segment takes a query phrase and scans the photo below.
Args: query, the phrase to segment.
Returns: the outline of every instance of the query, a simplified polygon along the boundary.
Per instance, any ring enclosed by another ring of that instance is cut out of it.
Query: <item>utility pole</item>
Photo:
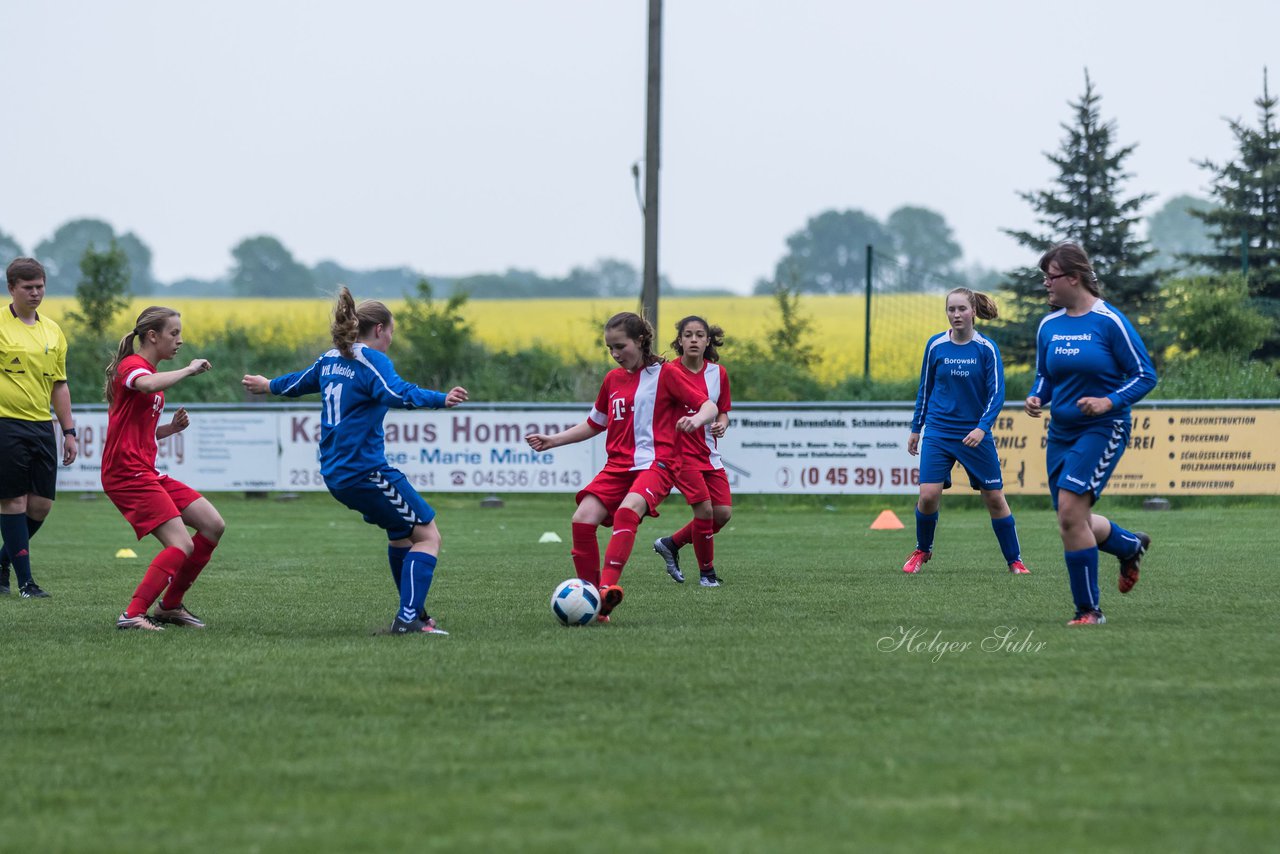
[[[864,340],[864,381],[870,381],[871,326],[872,315],[871,311],[873,290],[873,256],[874,252],[872,244],[867,244],[865,252],[865,301]]]
[[[649,0],[646,144],[644,209],[644,259],[641,301],[643,317],[656,329],[658,322],[659,271],[658,256],[660,142],[661,44],[662,0]]]

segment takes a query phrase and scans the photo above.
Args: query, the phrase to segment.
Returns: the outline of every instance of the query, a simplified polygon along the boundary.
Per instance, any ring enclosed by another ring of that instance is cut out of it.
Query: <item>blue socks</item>
[[[437,563],[437,557],[423,552],[410,551],[404,559],[400,583],[400,609],[397,617],[403,622],[410,622],[417,618],[417,614],[424,606]]]
[[[992,519],[991,524],[1000,546],[1006,565],[1020,559],[1020,546],[1017,535],[1014,517],[1011,513],[1008,517],[997,519]]]
[[[1133,557],[1141,547],[1141,540],[1134,534],[1111,521],[1111,530],[1106,539],[1098,543],[1096,548],[1064,552],[1073,597],[1078,610],[1100,610],[1100,593],[1098,581],[1098,561],[1099,551],[1105,552],[1123,560]]]
[[[1014,517],[1011,513],[1008,517],[992,519],[991,523],[1006,563],[1009,564],[1020,559],[1020,547]],[[917,549],[927,552],[932,551],[939,513],[923,514],[917,505],[915,512],[917,536]]]
[[[29,552],[29,520],[24,512],[14,514],[0,514],[0,534],[12,565],[18,586],[24,586],[32,581]]]
[[[917,535],[917,549],[926,552],[931,552],[935,534],[939,513],[923,514],[917,505],[915,512]]]
[[[1099,542],[1098,548],[1123,560],[1134,556],[1141,546],[1141,540],[1134,534],[1111,521],[1111,532],[1105,541]]]
[[[410,550],[410,547],[397,547],[388,545],[388,553],[387,551],[392,578],[397,591],[399,591],[401,585],[402,571],[404,561]]]
[[[1064,556],[1068,572],[1071,591],[1077,610],[1083,611],[1092,610],[1100,610],[1100,593],[1098,583],[1098,549],[1094,547],[1075,551],[1065,551]]]

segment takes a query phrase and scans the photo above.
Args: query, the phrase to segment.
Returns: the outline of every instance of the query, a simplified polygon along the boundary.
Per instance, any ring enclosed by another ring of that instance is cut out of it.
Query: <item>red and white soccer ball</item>
[[[596,616],[599,610],[601,598],[597,588],[589,582],[576,578],[571,578],[558,585],[552,595],[550,604],[552,613],[561,624],[567,626],[577,626],[589,624]]]

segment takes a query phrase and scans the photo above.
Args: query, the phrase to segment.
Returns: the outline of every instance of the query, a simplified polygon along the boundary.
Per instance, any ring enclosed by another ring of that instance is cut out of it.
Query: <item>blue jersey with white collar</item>
[[[913,433],[920,433],[926,426],[931,435],[943,437],[964,437],[977,427],[990,435],[994,422],[1004,403],[1004,377],[1001,356],[995,342],[975,331],[972,339],[962,344],[953,342],[948,331],[932,336],[927,342],[922,363],[920,384],[911,428]]]
[[[399,377],[390,359],[382,352],[358,343],[353,346],[353,358],[347,360],[336,348],[324,353],[307,369],[278,377],[269,382],[272,394],[290,397],[316,393],[322,394],[322,410],[320,448],[321,473],[328,487],[343,488],[363,480],[369,473],[386,466],[383,421],[388,409],[444,408],[447,394],[424,389]]]
[[[1131,405],[1140,400],[1156,386],[1157,377],[1144,343],[1126,317],[1102,299],[1098,299],[1087,313],[1071,318],[1063,308],[1048,315],[1041,322],[1037,337],[1036,378],[1029,396],[1039,397],[1043,406],[1050,406],[1050,434],[1062,437],[1103,420],[1129,419]],[[1086,416],[1076,403],[1082,397],[1109,397],[1114,409],[1100,416]]]

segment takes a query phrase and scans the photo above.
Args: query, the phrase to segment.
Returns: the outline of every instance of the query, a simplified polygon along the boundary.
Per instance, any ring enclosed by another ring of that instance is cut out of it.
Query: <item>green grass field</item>
[[[0,598],[0,851],[829,851],[1254,851],[1275,846],[1280,785],[1280,682],[1274,626],[1280,598],[1273,563],[1280,546],[1276,501],[1184,501],[1159,514],[1110,498],[1099,508],[1155,537],[1137,589],[1124,598],[1115,592],[1115,559],[1103,556],[1105,627],[1065,628],[1072,610],[1054,520],[1043,498],[1015,503],[1029,577],[1006,574],[985,513],[967,497],[944,500],[934,560],[915,578],[898,569],[914,543],[910,498],[804,500],[746,496],[717,546],[723,589],[672,584],[647,543],[688,517],[678,502],[642,528],[613,625],[561,629],[546,605],[552,587],[568,575],[569,497],[510,496],[503,510],[479,509],[477,496],[434,497],[446,546],[428,607],[451,637],[375,637],[395,606],[381,536],[323,494],[288,502],[213,496],[229,523],[222,547],[187,601],[211,625],[207,631],[118,632],[113,625],[156,546],[134,539],[109,503],[66,496],[34,543],[36,577],[54,599]],[[887,506],[910,525],[904,531],[868,531],[871,520]],[[892,648],[915,629],[919,646],[939,638],[950,651]],[[1004,625],[1022,648],[984,651]],[[124,546],[136,547],[140,560],[112,558]],[[536,543],[550,529],[566,543]]]

